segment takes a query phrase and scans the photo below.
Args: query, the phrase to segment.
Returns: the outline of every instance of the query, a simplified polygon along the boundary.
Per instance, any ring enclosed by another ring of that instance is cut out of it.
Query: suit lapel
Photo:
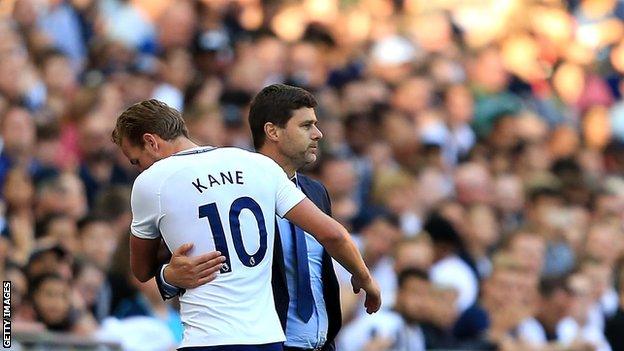
[[[275,230],[274,253],[272,268],[272,283],[275,306],[283,329],[285,331],[286,327],[289,299],[285,269],[283,250],[279,229],[276,219],[275,224]]]

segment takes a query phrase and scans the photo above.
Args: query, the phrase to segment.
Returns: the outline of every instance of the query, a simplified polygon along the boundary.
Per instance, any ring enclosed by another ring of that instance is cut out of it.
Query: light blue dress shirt
[[[288,219],[276,217],[282,243],[287,284],[289,295],[289,307],[287,316],[286,339],[285,346],[310,349],[323,346],[327,339],[328,319],[323,292],[322,273],[322,264],[323,248],[314,237],[305,232],[308,251],[308,260],[312,292],[314,300],[314,310],[311,317],[307,323],[302,321],[297,314],[296,274],[297,270],[293,237]]]

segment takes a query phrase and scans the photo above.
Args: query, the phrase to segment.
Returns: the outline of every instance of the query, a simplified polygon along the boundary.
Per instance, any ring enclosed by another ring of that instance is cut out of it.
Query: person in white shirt
[[[571,306],[569,316],[565,317],[557,326],[557,333],[559,341],[566,345],[578,340],[586,342],[594,346],[597,351],[612,351],[604,334],[604,316],[598,307],[595,298],[592,293],[592,281],[589,276],[580,270],[572,273],[567,279],[567,286],[572,298]]]
[[[459,255],[460,249],[463,245],[461,238],[451,222],[446,219],[439,212],[433,212],[426,221],[424,228],[431,236],[434,248],[434,262],[429,271],[430,277],[432,282],[441,286],[452,288],[457,292],[457,298],[456,305],[458,313],[464,312],[476,302],[479,290],[479,284],[475,273],[471,268]]]
[[[343,351],[377,350],[400,351],[423,351],[427,349],[426,340],[426,334],[420,324],[429,322],[431,317],[430,310],[427,306],[433,287],[426,272],[418,269],[409,268],[399,273],[397,280],[398,289],[395,309],[384,309],[373,316],[360,316],[344,328],[338,338],[338,348]]]
[[[132,164],[142,171],[132,189],[131,266],[136,278],[144,282],[154,277],[161,237],[172,252],[185,243],[193,242],[194,246],[191,255],[195,256],[216,250],[224,256],[217,278],[209,283],[187,291],[181,298],[181,316],[185,329],[181,350],[281,350],[284,337],[274,304],[270,281],[275,229],[275,214],[286,218],[316,237],[329,253],[351,272],[354,292],[365,290],[367,312],[372,313],[378,310],[381,302],[379,290],[345,229],[318,209],[287,177],[283,170],[272,160],[262,155],[235,148],[199,147],[191,141],[180,113],[161,102],[153,99],[133,105],[119,116],[112,138]]]
[[[603,332],[591,325],[578,321],[586,317],[591,287],[588,279],[578,272],[562,277],[544,278],[540,281],[538,302],[536,310],[538,315],[526,319],[518,325],[517,332],[518,339],[529,347],[537,349],[560,350],[587,350],[610,351],[611,348],[605,338]]]

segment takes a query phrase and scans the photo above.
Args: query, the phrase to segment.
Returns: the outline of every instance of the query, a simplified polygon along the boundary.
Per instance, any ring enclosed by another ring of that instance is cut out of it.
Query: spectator
[[[569,213],[564,207],[564,200],[560,192],[552,188],[541,187],[532,190],[529,196],[528,220],[533,224],[536,231],[546,239],[547,243],[543,274],[549,276],[556,276],[568,273],[573,269],[575,254],[565,236],[564,232],[570,219]]]
[[[569,316],[561,320],[557,328],[558,341],[564,344],[570,344],[575,341],[580,341],[585,342],[593,346],[596,350],[605,351],[610,351],[611,349],[604,335],[604,316],[598,311],[591,309],[597,302],[593,297],[591,286],[591,281],[588,276],[580,272],[575,272],[567,278],[568,288],[572,296],[571,306]]]
[[[108,291],[106,284],[104,273],[97,265],[92,262],[87,260],[75,262],[73,272],[75,289],[79,297],[75,297],[77,303],[81,304],[81,309],[88,310],[99,323],[110,314],[110,291]]]
[[[503,344],[511,339],[515,343],[520,343],[512,337],[523,320],[531,315],[533,308],[530,296],[535,296],[535,283],[524,287],[521,283],[523,279],[522,275],[527,274],[521,262],[512,256],[504,253],[495,257],[492,275],[485,279],[482,288],[482,295],[479,302],[460,315],[453,328],[454,335],[461,340],[477,342],[482,344],[484,348],[492,348]]]
[[[544,238],[527,227],[519,229],[516,231],[511,233],[506,237],[506,242],[501,246],[513,256],[521,261],[523,266],[532,274],[536,277],[540,277],[542,272],[545,256],[545,248],[546,242]]]
[[[38,222],[36,236],[41,241],[54,242],[58,243],[64,250],[73,255],[78,254],[78,230],[76,222],[69,216],[62,214],[52,214]]]
[[[43,274],[47,273],[60,275],[64,279],[68,281],[72,280],[72,272],[71,267],[73,258],[59,245],[54,243],[50,244],[46,244],[36,247],[31,254],[25,269],[26,275],[29,280],[33,279]]]
[[[467,221],[466,226],[462,233],[463,235],[463,240],[466,244],[467,252],[475,263],[479,279],[490,275],[492,268],[492,264],[488,255],[491,250],[498,242],[500,238],[500,231],[493,208],[483,205],[473,205],[467,209]]]
[[[111,264],[112,258],[117,246],[117,238],[109,223],[102,218],[92,217],[87,217],[78,222],[78,235],[81,249],[80,250],[81,255],[93,261],[102,270],[107,271]]]
[[[36,200],[35,216],[38,218],[43,218],[47,215],[58,213],[66,214],[76,221],[84,216],[88,210],[86,197],[84,191],[84,185],[74,173],[64,173],[44,180],[38,186]]]
[[[118,318],[123,319],[135,316],[142,316],[149,317],[158,321],[165,325],[178,343],[182,340],[183,330],[179,313],[172,307],[163,301],[154,280],[145,283],[141,283],[130,277],[134,281],[137,291],[136,295],[130,299],[123,300],[113,314]]]
[[[551,343],[556,343],[560,341],[560,337],[558,328],[561,322],[568,314],[572,303],[570,291],[565,277],[559,278],[550,278],[542,279],[539,284],[539,295],[536,307],[536,314],[534,318],[528,318],[521,323],[518,329],[518,333],[520,340],[534,347],[543,347]]]
[[[129,177],[123,169],[116,162],[116,149],[110,145],[109,136],[112,130],[112,120],[109,116],[97,114],[86,115],[79,126],[79,144],[82,157],[82,161],[79,172],[81,180],[84,185],[88,203],[91,208],[94,205],[95,199],[101,189],[113,184],[125,184],[129,182]]]
[[[395,311],[382,311],[374,315],[374,318],[360,317],[342,331],[343,338],[339,341],[340,349],[349,350],[426,350],[428,346],[421,323],[427,320],[426,299],[431,293],[431,284],[428,279],[426,273],[415,269],[409,269],[400,273],[398,280],[398,286],[397,299]]]
[[[80,335],[88,335],[95,330],[96,324],[92,317],[87,312],[75,308],[74,303],[71,298],[71,287],[68,281],[56,274],[52,273],[48,273],[35,278],[30,285],[30,299],[36,316],[36,320],[44,324],[48,330],[57,331],[73,332]]]
[[[432,282],[441,286],[453,288],[458,295],[456,306],[458,312],[461,313],[474,304],[478,295],[479,288],[476,274],[472,268],[463,260],[458,256],[463,249],[463,243],[457,231],[451,222],[437,213],[433,213],[428,219],[423,228],[431,235],[434,249],[434,263],[431,268],[430,273]]]

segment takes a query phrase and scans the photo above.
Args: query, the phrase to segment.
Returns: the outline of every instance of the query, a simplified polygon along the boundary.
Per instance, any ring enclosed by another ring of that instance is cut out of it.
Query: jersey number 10
[[[232,240],[238,257],[243,265],[249,267],[253,267],[260,263],[266,255],[267,247],[267,232],[263,213],[258,203],[249,197],[240,197],[233,202],[230,208],[229,215],[229,221]],[[215,202],[199,207],[199,218],[207,217],[214,238],[216,250],[220,251],[226,259],[219,273],[228,273],[232,271],[229,251],[222,222]],[[239,216],[243,209],[247,209],[251,211],[257,222],[260,239],[260,246],[254,254],[250,255],[244,247],[242,236]]]

